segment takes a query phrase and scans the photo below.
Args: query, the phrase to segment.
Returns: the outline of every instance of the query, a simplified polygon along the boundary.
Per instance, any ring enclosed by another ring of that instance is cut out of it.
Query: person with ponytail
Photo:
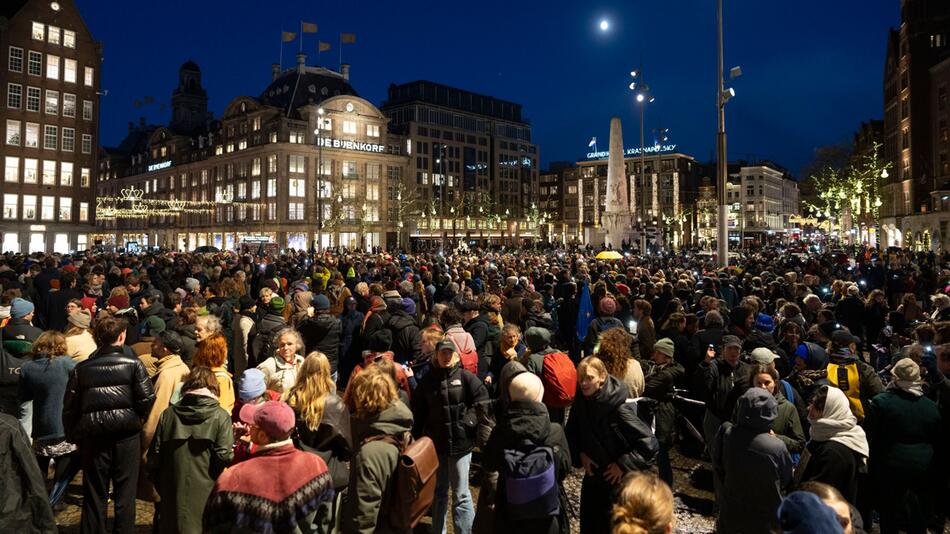
[[[618,499],[612,510],[612,534],[671,534],[674,526],[673,494],[669,486],[654,474],[649,472],[635,472],[626,477]]]

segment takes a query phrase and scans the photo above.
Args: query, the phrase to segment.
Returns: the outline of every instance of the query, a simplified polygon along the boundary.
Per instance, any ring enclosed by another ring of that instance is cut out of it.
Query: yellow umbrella
[[[606,251],[602,251],[596,255],[596,259],[609,260],[615,260],[624,258],[619,252],[611,250]]]

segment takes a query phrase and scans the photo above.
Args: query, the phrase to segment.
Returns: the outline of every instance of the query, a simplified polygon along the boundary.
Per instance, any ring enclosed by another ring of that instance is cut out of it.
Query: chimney
[[[340,65],[340,72],[344,80],[349,80],[349,77],[350,65],[344,63]]]
[[[301,52],[296,55],[297,61],[297,69],[299,74],[303,74],[305,71],[305,63],[306,55]]]
[[[277,79],[279,77],[280,73],[280,64],[276,63],[272,63],[271,68],[272,66],[272,81]]]

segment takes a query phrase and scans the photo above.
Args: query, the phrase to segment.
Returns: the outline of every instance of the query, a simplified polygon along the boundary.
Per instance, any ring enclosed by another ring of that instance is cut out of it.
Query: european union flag
[[[589,326],[594,317],[594,311],[592,303],[588,283],[584,282],[578,310],[577,327],[577,337],[579,341],[583,342],[586,337]]]

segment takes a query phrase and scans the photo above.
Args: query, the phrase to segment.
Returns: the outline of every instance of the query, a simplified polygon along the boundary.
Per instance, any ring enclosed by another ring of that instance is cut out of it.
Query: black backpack
[[[509,519],[515,521],[539,519],[557,517],[560,513],[560,504],[559,485],[557,481],[554,450],[550,447],[536,444],[529,440],[524,440],[513,447],[504,449],[504,462],[500,475],[504,480],[507,505],[506,511]]]

